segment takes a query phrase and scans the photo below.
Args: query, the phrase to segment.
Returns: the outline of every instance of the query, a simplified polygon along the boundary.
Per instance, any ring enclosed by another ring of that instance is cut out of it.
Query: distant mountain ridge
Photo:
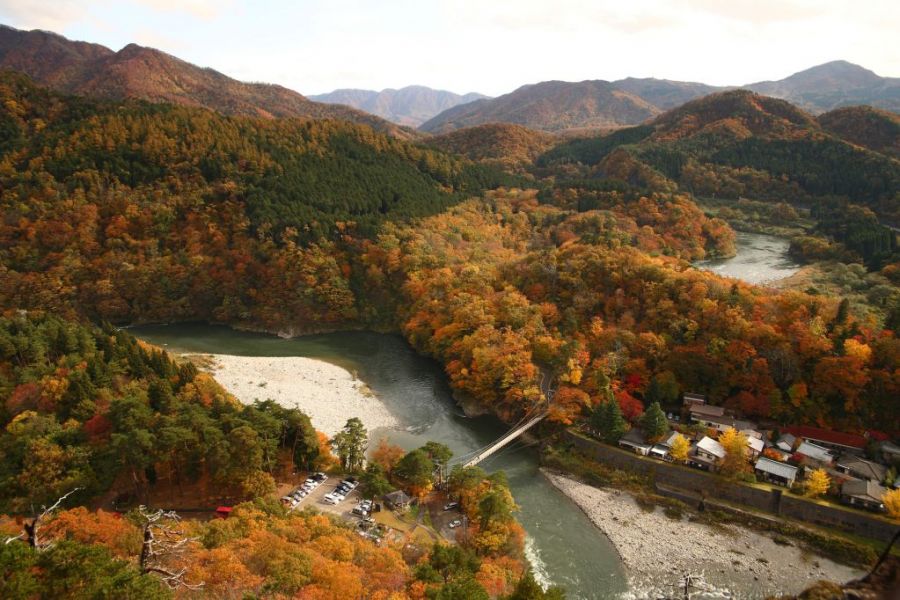
[[[804,109],[814,113],[820,113],[843,107],[857,105],[868,105],[900,114],[900,78],[882,77],[863,67],[842,60],[838,60],[819,65],[792,75],[779,81],[767,81],[750,84],[744,87],[758,93],[786,100]]]
[[[54,33],[39,30],[23,31],[0,24],[0,67],[22,72],[40,84],[65,93],[118,100],[131,98],[209,108],[225,114],[270,118],[279,117],[300,117],[316,119],[338,119],[371,126],[377,130],[403,138],[417,137],[414,132],[353,108],[313,102],[300,94],[278,85],[240,82],[212,69],[202,68],[155,49],[129,44],[117,52],[101,45],[70,40]]]
[[[737,88],[651,78],[627,78],[615,81],[591,80],[576,82],[549,81],[523,86],[508,94],[451,108],[423,124],[419,129],[433,133],[446,133],[456,129],[494,122],[505,122],[550,132],[558,132],[568,130],[613,128],[636,125],[687,102],[715,93]],[[742,86],[748,90],[788,101],[815,115],[849,105],[868,105],[900,114],[900,78],[886,78],[846,61],[834,61],[799,72],[779,81],[760,82]]]
[[[379,91],[356,89],[338,89],[329,93],[309,96],[310,99],[318,102],[347,105],[370,113],[401,125],[416,127],[440,113],[456,106],[487,98],[487,96],[476,93],[458,94],[443,90],[438,90],[423,86],[414,85],[396,89],[389,88]]]

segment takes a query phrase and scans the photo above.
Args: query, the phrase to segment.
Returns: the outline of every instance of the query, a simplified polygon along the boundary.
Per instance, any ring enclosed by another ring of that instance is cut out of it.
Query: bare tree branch
[[[149,511],[146,506],[139,506],[139,512],[144,521],[143,532],[143,542],[139,562],[141,572],[146,574],[151,573],[157,574],[164,583],[172,589],[182,587],[189,589],[199,589],[204,583],[191,584],[186,581],[187,569],[183,567],[177,570],[170,569],[167,564],[174,558],[183,554],[189,543],[198,539],[185,536],[184,532],[178,525],[181,521],[180,517],[176,512],[159,509],[155,511]]]
[[[34,517],[30,523],[26,521],[23,525],[24,531],[17,536],[7,538],[3,544],[8,544],[15,540],[23,539],[33,548],[38,551],[49,549],[53,546],[53,542],[41,542],[38,535],[40,526],[45,517],[49,516],[58,509],[63,502],[72,494],[82,489],[81,487],[76,487],[60,497],[49,507],[44,506],[42,512]]]

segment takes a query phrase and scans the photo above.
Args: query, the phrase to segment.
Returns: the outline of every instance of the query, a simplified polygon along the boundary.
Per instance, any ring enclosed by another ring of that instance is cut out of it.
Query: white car
[[[455,519],[449,523],[449,528],[453,529],[458,527],[462,525],[462,521],[458,519]]]

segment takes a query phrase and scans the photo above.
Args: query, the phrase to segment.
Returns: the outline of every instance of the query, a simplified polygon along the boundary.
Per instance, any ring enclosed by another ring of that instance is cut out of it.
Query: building
[[[882,498],[886,490],[878,483],[871,481],[852,480],[844,483],[841,489],[841,499],[848,504],[871,510],[879,511],[884,509]]]
[[[809,426],[789,426],[784,428],[783,431],[823,447],[841,452],[846,451],[851,451],[858,452],[864,450],[868,441],[865,436],[840,432]]]
[[[764,441],[760,438],[754,437],[747,434],[747,443],[750,455],[751,460],[758,458],[763,451],[765,445]]]
[[[885,441],[880,444],[878,449],[881,454],[883,460],[888,464],[900,465],[900,446],[898,446],[889,441]]]
[[[665,440],[660,442],[663,445],[670,449],[674,443],[675,439],[682,434],[676,431],[672,431]]]
[[[828,449],[813,443],[806,441],[802,441],[800,445],[796,448],[796,453],[803,455],[812,461],[823,466],[827,466],[832,464],[834,460],[834,456]]]
[[[689,408],[696,405],[706,405],[706,399],[704,395],[697,394],[693,393],[685,393],[683,396],[683,405]]]
[[[691,417],[697,423],[716,430],[722,432],[732,428],[738,431],[751,430],[755,430],[756,424],[751,422],[738,419],[725,415],[718,416],[714,415],[706,415],[691,412]]]
[[[841,473],[846,474],[859,479],[880,482],[884,481],[887,473],[887,466],[864,459],[852,454],[848,454],[840,458],[836,464],[836,470]]]
[[[709,437],[705,436],[694,445],[689,453],[688,462],[691,465],[705,470],[714,471],[718,469],[719,464],[726,454],[724,447],[717,441]]]
[[[642,431],[637,428],[633,428],[626,433],[618,442],[619,446],[623,447],[643,456],[647,456],[652,448],[652,444],[647,443]]]
[[[670,447],[660,443],[652,446],[649,451],[648,455],[653,458],[655,458],[669,462],[673,460],[669,452]]]
[[[798,468],[794,466],[778,462],[765,457],[760,457],[756,462],[754,469],[756,475],[759,479],[787,487],[792,487],[796,479]]]
[[[703,404],[694,404],[689,407],[690,416],[693,421],[703,417],[723,417],[725,413],[724,407],[718,406],[714,406]]]
[[[776,443],[776,447],[781,450],[788,453],[792,453],[793,449],[797,442],[797,438],[793,435],[789,433],[782,435]]]
[[[388,505],[395,510],[405,510],[410,506],[411,498],[406,493],[401,490],[397,490],[384,495],[383,498]]]

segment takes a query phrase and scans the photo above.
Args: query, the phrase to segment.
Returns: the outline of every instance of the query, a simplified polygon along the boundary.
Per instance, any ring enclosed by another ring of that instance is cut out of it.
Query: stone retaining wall
[[[780,489],[764,490],[727,480],[722,477],[688,467],[648,458],[583,437],[571,431],[566,431],[566,439],[586,455],[598,461],[622,470],[649,475],[655,483],[684,490],[692,497],[717,499],[746,506],[808,523],[836,528],[883,542],[890,542],[899,526],[877,516],[859,511],[824,505],[791,495]]]

